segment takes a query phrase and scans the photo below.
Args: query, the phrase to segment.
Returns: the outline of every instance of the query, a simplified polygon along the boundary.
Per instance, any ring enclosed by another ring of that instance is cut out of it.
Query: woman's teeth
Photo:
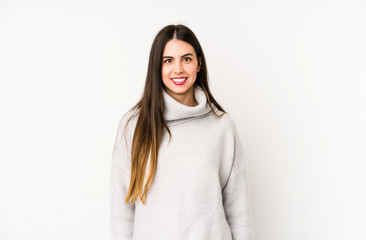
[[[178,82],[182,82],[186,80],[188,78],[181,78],[179,79],[172,79],[173,81]]]
[[[176,79],[173,78],[172,80],[175,85],[184,85],[186,82],[188,77],[184,78],[174,78]]]

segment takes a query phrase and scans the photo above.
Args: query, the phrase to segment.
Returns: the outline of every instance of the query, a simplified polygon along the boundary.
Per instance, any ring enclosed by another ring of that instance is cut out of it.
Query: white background
[[[150,48],[156,33],[165,25],[182,23],[191,28],[199,39],[206,55],[212,93],[225,110],[233,116],[245,147],[256,240],[321,240],[366,239],[365,147],[366,97],[365,69],[366,63],[366,2],[359,0],[250,1],[115,1],[108,0],[18,1],[0,0],[0,7],[0,191],[0,239],[13,240],[109,239],[109,187],[111,156],[118,122],[123,113],[135,104],[141,95],[145,80]]]

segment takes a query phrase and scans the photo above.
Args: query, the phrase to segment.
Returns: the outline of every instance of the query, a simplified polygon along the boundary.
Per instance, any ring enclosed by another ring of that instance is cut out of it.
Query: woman
[[[151,48],[145,86],[142,98],[132,109],[123,115],[119,123],[112,159],[111,194],[111,232],[113,240],[131,239],[138,240],[188,240],[192,239],[205,240],[236,240],[253,239],[251,218],[244,153],[234,121],[216,101],[209,90],[206,63],[203,51],[194,33],[184,25],[169,25],[158,31]]]

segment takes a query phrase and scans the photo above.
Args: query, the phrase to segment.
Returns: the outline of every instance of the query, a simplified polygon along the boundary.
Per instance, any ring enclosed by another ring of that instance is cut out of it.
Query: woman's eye
[[[187,61],[186,62],[193,60],[192,59],[188,57],[187,57],[183,59]]]
[[[168,59],[163,62],[165,63],[170,63],[171,61],[171,59]]]

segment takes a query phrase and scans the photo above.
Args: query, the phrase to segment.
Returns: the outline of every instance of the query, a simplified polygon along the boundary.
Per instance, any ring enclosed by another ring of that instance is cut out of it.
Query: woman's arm
[[[246,174],[245,159],[245,155],[243,151],[235,156],[230,176],[226,185],[223,191],[223,202],[226,218],[230,227],[232,234],[233,240],[253,240],[253,234],[251,214],[249,194]]]
[[[231,230],[233,240],[254,240],[254,235],[252,221],[250,200],[247,177],[245,152],[234,120],[230,118],[234,142],[233,162],[232,161],[230,174],[226,184],[222,191],[223,197],[223,204],[227,220]]]
[[[111,172],[110,204],[111,224],[111,240],[128,240],[132,239],[133,235],[135,204],[125,203],[125,199],[129,187],[130,179],[130,160],[128,156],[126,142],[123,133],[126,115],[123,116],[119,123],[117,134],[115,141],[112,157]]]

